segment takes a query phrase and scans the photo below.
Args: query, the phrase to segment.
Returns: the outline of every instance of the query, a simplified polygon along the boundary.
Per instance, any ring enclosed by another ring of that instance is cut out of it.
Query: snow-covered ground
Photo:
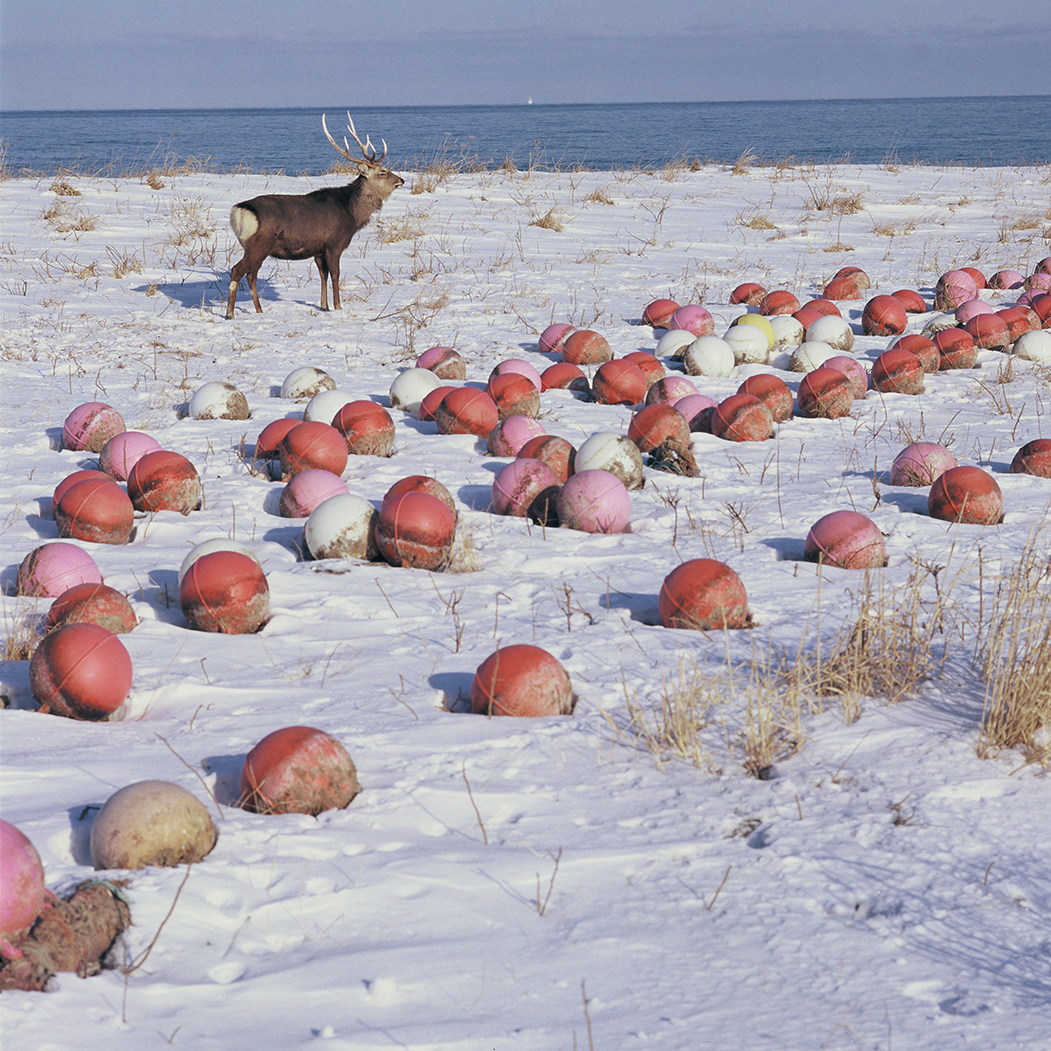
[[[205,486],[204,510],[139,518],[129,546],[89,545],[107,583],[128,595],[141,623],[122,639],[134,662],[133,692],[114,720],[94,725],[36,713],[25,660],[3,663],[3,816],[31,837],[58,894],[93,875],[86,843],[95,808],[120,787],[146,778],[174,781],[211,808],[219,842],[197,866],[125,872],[134,923],[117,947],[117,965],[149,956],[133,974],[61,975],[46,994],[3,994],[4,1044],[13,1049],[413,1048],[467,1051],[813,1049],[1037,1051],[1051,1044],[1051,777],[1017,751],[977,756],[985,687],[972,665],[976,633],[998,583],[1048,516],[1051,482],[1007,471],[1015,450],[1047,432],[1048,374],[982,351],[978,369],[932,375],[921,397],[870,394],[841,421],[790,419],[770,442],[735,444],[696,434],[697,479],[647,469],[626,533],[600,537],[489,514],[489,488],[500,465],[480,442],[394,412],[398,438],[391,458],[353,457],[344,477],[351,492],[376,503],[399,477],[427,472],[456,497],[465,571],[433,574],[372,563],[303,561],[300,522],[276,517],[276,483],[251,470],[241,455],[268,422],[303,409],[278,397],[281,381],[296,366],[321,366],[346,390],[384,404],[393,378],[431,344],[454,345],[478,385],[507,356],[547,366],[536,337],[555,320],[601,330],[618,355],[655,347],[658,334],[639,321],[645,303],[662,296],[709,305],[720,333],[743,308],[727,306],[730,289],[748,279],[810,299],[842,264],[864,267],[876,293],[931,286],[951,266],[1029,271],[1048,253],[1050,168],[783,167],[745,170],[458,174],[413,193],[413,175],[343,258],[344,310],[323,315],[312,263],[265,263],[260,316],[242,287],[234,321],[224,321],[228,267],[241,256],[226,221],[231,204],[264,191],[302,191],[339,180],[197,173],[146,180],[68,177],[69,197],[53,177],[0,182],[3,610],[6,636],[49,605],[14,595],[15,569],[28,551],[58,535],[48,507],[56,483],[95,458],[61,449],[61,422],[78,403],[100,399],[196,465]],[[704,681],[825,645],[854,617],[864,575],[801,561],[810,524],[836,508],[867,513],[886,535],[889,566],[871,575],[889,606],[918,590],[928,611],[943,592],[930,677],[910,699],[864,698],[854,722],[832,698],[817,699],[784,734],[769,780],[748,775],[746,691],[726,688],[701,736],[710,763],[653,755],[629,728],[628,703],[652,710],[683,676]],[[301,723],[324,729],[347,745],[363,787],[349,807],[312,817],[254,815],[234,806],[244,754],[269,731]],[[221,637],[188,630],[177,603],[176,571],[192,544],[232,536],[257,554],[269,579],[272,618],[257,635]],[[498,645],[539,644],[564,663],[579,701],[571,717],[491,720],[461,711],[475,669]],[[950,445],[959,462],[988,468],[1002,486],[1006,516],[999,526],[950,525],[927,516],[926,490],[890,486],[887,471],[898,450],[920,438]],[[671,568],[695,556],[725,560],[746,584],[754,628],[710,635],[660,627],[656,595]],[[575,445],[597,430],[626,431],[631,412],[556,390],[542,394],[542,422]],[[252,408],[247,422],[190,420],[180,411],[200,384],[233,381]],[[890,340],[860,335],[861,301],[842,305],[857,334],[854,353],[868,365]],[[721,399],[760,366],[741,366],[729,379],[696,379],[700,391]],[[1016,293],[983,293],[1006,306]]]

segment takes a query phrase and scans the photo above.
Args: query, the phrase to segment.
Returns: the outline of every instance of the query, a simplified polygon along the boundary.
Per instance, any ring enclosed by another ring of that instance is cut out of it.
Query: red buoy
[[[946,521],[985,525],[997,524],[1003,516],[1003,499],[999,485],[991,474],[975,466],[959,466],[945,471],[933,482],[928,495],[928,507],[931,517]]]
[[[335,738],[321,730],[304,726],[291,726],[274,731],[258,742],[247,755],[241,772],[239,805],[250,812],[269,814],[301,813],[315,816],[325,810],[345,808],[360,791],[355,765],[345,747]]]
[[[748,610],[746,593],[743,583],[731,567],[719,561],[706,558],[699,558],[683,562],[665,578],[659,593],[658,606],[662,624],[667,628],[681,628],[705,631],[748,627],[751,619]]]
[[[440,571],[446,567],[451,558],[456,524],[455,516],[440,499],[421,491],[409,491],[384,501],[379,514],[376,529],[376,541],[380,554],[389,564],[401,567]]]
[[[256,632],[266,619],[269,609],[269,590],[265,574],[257,562],[247,555],[232,551],[216,551],[196,559],[184,574],[179,590],[180,606],[189,626],[195,630],[228,634],[247,634]]]
[[[124,645],[114,634],[93,623],[71,623],[45,636],[35,651],[30,663],[30,683],[33,695],[41,704],[40,711],[80,720],[97,721],[105,719],[119,708],[129,694],[132,682],[132,661]]]
[[[592,392],[594,400],[602,404],[631,406],[642,403],[647,393],[646,377],[639,366],[624,359],[616,359],[604,363],[597,371],[592,382]]]
[[[395,438],[395,424],[387,409],[375,402],[364,399],[348,403],[341,407],[333,419],[333,426],[344,438],[347,451],[352,455],[391,456]],[[419,412],[423,413],[423,401]]]
[[[474,713],[496,716],[530,717],[569,714],[573,707],[572,686],[568,675],[558,660],[540,647],[524,644],[517,644],[499,648],[477,668],[471,687],[471,702]]]
[[[127,482],[128,494],[136,511],[151,512],[170,510],[186,515],[201,506],[203,493],[199,476],[195,467],[186,457],[172,451],[162,450],[147,454],[137,461],[130,471]]]
[[[471,387],[459,387],[448,393],[439,406],[435,414],[435,418],[440,434],[472,434],[485,440],[499,421],[499,411],[493,399],[484,391]]]
[[[599,364],[612,359],[612,352],[608,341],[598,332],[586,329],[572,332],[566,339],[562,348],[562,360],[575,365],[586,365]]]
[[[280,443],[278,453],[282,478],[286,479],[305,470],[319,469],[327,471],[338,477],[345,471],[348,460],[347,444],[340,432],[329,424],[319,421],[307,421],[289,430]]]

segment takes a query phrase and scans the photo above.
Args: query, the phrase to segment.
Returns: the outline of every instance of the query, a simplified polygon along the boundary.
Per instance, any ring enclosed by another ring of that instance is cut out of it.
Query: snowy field
[[[290,1049],[796,1051],[823,1049],[1045,1051],[1051,1044],[1051,780],[1030,750],[980,751],[985,686],[974,660],[1000,585],[1027,550],[1046,558],[1051,481],[1008,472],[1017,448],[1048,433],[1049,373],[983,350],[978,369],[931,374],[921,396],[867,394],[843,420],[789,419],[770,442],[736,443],[696,433],[697,479],[648,469],[625,533],[601,537],[490,514],[489,492],[499,461],[473,436],[447,436],[395,409],[396,447],[391,458],[352,457],[343,481],[375,505],[399,477],[426,472],[448,486],[459,507],[457,572],[430,573],[365,562],[303,560],[301,522],[276,516],[277,484],[249,466],[255,438],[267,423],[304,409],[278,397],[283,378],[298,365],[318,365],[355,396],[385,404],[392,379],[430,345],[455,346],[477,385],[508,356],[547,367],[536,338],[556,320],[602,331],[618,355],[655,347],[659,334],[639,320],[657,296],[707,304],[720,334],[743,308],[727,306],[731,289],[749,279],[811,299],[843,264],[865,268],[874,294],[915,287],[930,301],[937,276],[955,266],[1030,271],[1049,253],[1051,168],[794,166],[583,173],[497,172],[412,175],[343,257],[344,310],[322,314],[313,264],[266,262],[260,276],[261,316],[242,287],[234,321],[224,319],[229,266],[241,256],[226,219],[233,203],[266,191],[300,192],[341,179],[170,172],[147,179],[12,178],[0,183],[3,613],[6,637],[22,636],[50,603],[15,595],[15,570],[29,550],[58,536],[49,501],[57,482],[95,457],[61,450],[62,420],[79,403],[100,400],[195,464],[204,482],[204,510],[139,517],[129,546],[89,545],[107,584],[128,595],[141,623],[122,638],[134,663],[133,692],[113,720],[95,725],[36,713],[25,659],[3,662],[2,815],[31,838],[58,895],[93,875],[87,844],[95,809],[120,787],[146,778],[174,781],[208,804],[219,834],[215,850],[196,866],[124,872],[134,922],[100,976],[59,975],[47,993],[2,995],[4,1045],[29,1051]],[[904,699],[780,696],[775,671],[811,659],[855,620],[866,580],[887,615],[913,602],[930,649],[924,680]],[[296,723],[322,728],[347,745],[363,788],[348,808],[311,817],[254,815],[234,806],[244,754],[268,732]],[[193,544],[210,537],[236,537],[259,557],[269,580],[272,618],[257,635],[225,636],[189,631],[177,604],[176,570]],[[474,670],[495,648],[518,641],[546,647],[568,670],[578,702],[571,717],[492,720],[463,711]],[[1005,516],[998,526],[950,525],[927,515],[927,490],[889,485],[889,464],[905,445],[920,439],[948,444],[958,461],[991,470],[1003,490]],[[724,560],[746,585],[754,627],[710,634],[662,628],[656,602],[663,579],[683,559]],[[885,534],[889,565],[867,575],[801,561],[808,527],[837,508],[867,513]],[[596,430],[626,431],[632,411],[552,390],[542,395],[542,423],[577,446]],[[693,762],[644,739],[663,701],[708,697]],[[186,419],[187,399],[210,379],[236,383],[252,409],[248,422]],[[857,335],[853,353],[867,367],[891,340],[860,335],[861,301],[841,304]],[[699,391],[721,399],[762,366],[740,366],[730,378],[695,378]],[[998,307],[1018,293],[984,292]]]

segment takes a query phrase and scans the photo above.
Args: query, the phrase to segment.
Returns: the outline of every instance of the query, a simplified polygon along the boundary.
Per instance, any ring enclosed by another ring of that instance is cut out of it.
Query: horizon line
[[[577,102],[465,103],[418,104],[414,103],[384,104],[359,104],[360,109],[392,110],[409,109],[501,109],[579,107],[724,105],[805,103],[892,102],[907,102],[990,99],[1051,99],[1051,94],[1037,94],[876,96],[833,98],[788,98],[772,99],[750,98],[745,99]],[[335,108],[316,104],[300,105],[236,106],[171,106],[62,108],[10,109],[0,106],[0,114],[120,113],[179,112],[230,112],[287,110],[291,111],[326,110]]]

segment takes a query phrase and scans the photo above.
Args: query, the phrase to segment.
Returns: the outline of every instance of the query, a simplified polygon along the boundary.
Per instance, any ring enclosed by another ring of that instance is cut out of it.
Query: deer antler
[[[376,149],[371,143],[370,137],[367,135],[365,143],[361,141],[356,132],[353,121],[348,110],[347,116],[349,131],[362,151],[363,157],[359,158],[351,156],[349,143],[344,136],[344,148],[339,146],[327,129],[326,118],[324,113],[322,119],[323,129],[327,138],[334,148],[349,161],[356,164],[366,164],[372,167],[380,167],[387,153],[387,147],[385,141],[381,139],[384,148],[383,153],[377,158]]]

